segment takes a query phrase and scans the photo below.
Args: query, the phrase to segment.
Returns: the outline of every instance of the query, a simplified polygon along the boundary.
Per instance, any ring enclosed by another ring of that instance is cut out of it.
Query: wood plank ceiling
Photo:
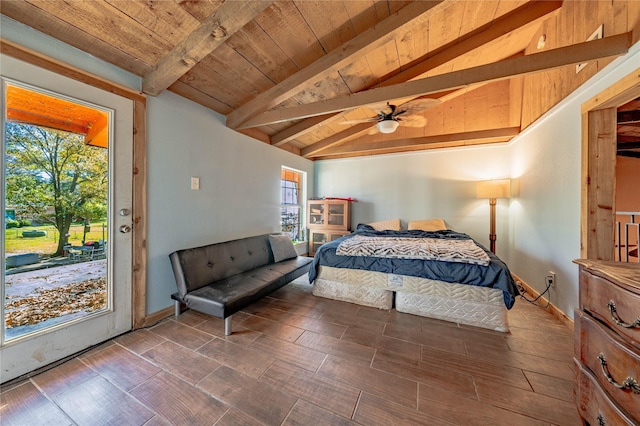
[[[310,1],[203,0],[197,1],[110,0],[100,1],[23,0],[0,2],[0,13],[144,78],[142,90],[153,97],[167,89],[227,116],[227,126],[262,141],[312,159],[344,157],[508,141],[522,129],[522,75],[624,54],[632,42],[627,32],[592,42],[543,48],[533,53],[529,46],[536,45],[539,28],[562,8],[562,1],[499,1],[455,0],[433,1],[352,0]],[[365,121],[386,110],[387,101],[403,111],[402,105],[419,98],[431,99],[418,110],[401,116],[400,126],[393,134],[378,133],[374,121]]]

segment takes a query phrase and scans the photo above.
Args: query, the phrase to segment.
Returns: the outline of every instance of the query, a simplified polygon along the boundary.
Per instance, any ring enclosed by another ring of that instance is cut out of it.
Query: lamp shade
[[[391,119],[387,119],[389,120],[378,121],[377,126],[378,130],[382,133],[392,133],[396,130],[399,125],[399,122]]]
[[[511,183],[510,179],[504,179],[498,180],[482,181],[477,183],[477,198],[510,198],[511,190]]]

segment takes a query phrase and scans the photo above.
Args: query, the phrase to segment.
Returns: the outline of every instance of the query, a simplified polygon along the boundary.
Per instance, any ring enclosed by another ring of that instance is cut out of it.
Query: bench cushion
[[[188,293],[183,299],[184,303],[191,309],[202,312],[221,318],[225,318],[283,286],[289,282],[307,273],[312,259],[303,256],[267,265],[226,278]]]

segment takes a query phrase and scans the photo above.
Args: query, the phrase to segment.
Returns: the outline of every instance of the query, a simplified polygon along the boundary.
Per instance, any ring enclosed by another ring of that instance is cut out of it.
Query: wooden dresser
[[[575,356],[576,372],[575,397],[579,413],[583,419],[592,426],[607,425],[640,425],[640,264],[622,263],[581,259],[573,261],[579,265],[579,302],[580,308],[575,311]]]

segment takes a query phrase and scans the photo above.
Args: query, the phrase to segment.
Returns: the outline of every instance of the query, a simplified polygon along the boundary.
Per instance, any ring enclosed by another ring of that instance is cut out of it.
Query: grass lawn
[[[33,226],[26,227],[5,229],[5,254],[36,253],[43,255],[50,255],[56,252],[59,235],[59,231],[49,224],[48,226]],[[87,232],[86,241],[92,241],[107,240],[107,228],[106,223],[96,223],[90,224],[90,232]],[[78,225],[72,225],[69,231],[70,235],[69,242],[72,245],[81,245],[83,236],[84,225],[80,224]],[[46,236],[26,238],[22,236],[22,231],[38,230],[47,232]]]

